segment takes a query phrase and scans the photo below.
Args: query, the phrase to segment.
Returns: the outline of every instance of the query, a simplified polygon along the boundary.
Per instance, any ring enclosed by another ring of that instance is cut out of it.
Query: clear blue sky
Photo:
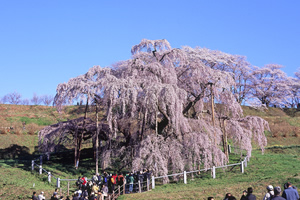
[[[266,0],[196,0],[192,1],[156,0],[147,1],[139,0],[134,1],[130,0],[85,0],[0,0],[0,67],[1,71],[0,84],[0,97],[15,91],[21,94],[23,99],[31,99],[34,93],[38,95],[55,95],[57,85],[86,72],[94,65],[108,66],[118,61],[129,59],[131,47],[144,39],[167,39],[173,47],[180,47],[186,45],[193,47],[199,46],[234,54],[245,55],[251,64],[261,67],[266,64],[273,63],[284,65],[284,70],[290,77],[300,66],[300,1]]]

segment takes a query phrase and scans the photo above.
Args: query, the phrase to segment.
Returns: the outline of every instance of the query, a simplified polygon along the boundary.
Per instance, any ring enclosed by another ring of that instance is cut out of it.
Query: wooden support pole
[[[152,178],[152,189],[155,189],[155,179],[153,175]]]
[[[242,161],[240,167],[242,173],[244,173],[244,161]]]
[[[124,180],[123,185],[123,193],[125,196],[126,192],[126,180]]]
[[[215,166],[213,166],[212,171],[212,178],[215,179],[216,177],[216,173]]]
[[[60,178],[57,178],[57,180],[56,187],[59,188],[60,188]]]
[[[48,182],[51,183],[51,172],[48,172]]]

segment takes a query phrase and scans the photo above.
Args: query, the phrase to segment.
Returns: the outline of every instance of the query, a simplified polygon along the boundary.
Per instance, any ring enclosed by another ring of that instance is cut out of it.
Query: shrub
[[[6,129],[2,129],[1,127],[0,132],[0,134],[7,134],[7,130]]]
[[[14,122],[12,125],[13,129],[12,130],[13,133],[19,135],[23,133],[23,129],[22,124],[21,122]]]
[[[33,135],[39,130],[39,126],[36,124],[33,123],[26,125],[26,129],[28,134]]]

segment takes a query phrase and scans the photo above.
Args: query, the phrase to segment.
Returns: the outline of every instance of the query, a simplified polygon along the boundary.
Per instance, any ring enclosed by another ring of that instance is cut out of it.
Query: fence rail
[[[155,189],[155,180],[165,178],[178,176],[182,176],[183,174],[183,180],[184,184],[187,184],[187,174],[188,174],[211,170],[212,174],[212,178],[215,179],[216,177],[216,169],[225,168],[233,166],[240,166],[240,169],[241,173],[244,173],[244,168],[247,167],[247,162],[249,161],[249,157],[246,156],[240,163],[235,163],[227,165],[221,166],[214,166],[210,168],[192,171],[184,171],[181,173],[170,174],[163,176],[157,176],[159,177],[152,176],[151,179],[147,179],[147,182],[141,182],[139,181],[132,186],[136,190],[134,191],[140,193],[144,191],[148,191],[152,189]],[[41,157],[32,161],[32,171],[36,170],[35,169],[35,165],[39,170],[39,174],[42,176],[43,172],[47,174],[48,178],[48,182],[51,183],[51,179],[52,177],[57,180],[56,181],[56,187],[61,189],[61,182],[66,180],[67,184],[67,195],[69,195],[70,191],[70,182],[76,181],[79,179],[60,179],[60,178],[53,175],[48,171],[42,167],[42,162],[43,156],[39,156]],[[127,181],[124,181],[123,185],[119,185],[115,190],[113,190],[112,194],[109,194],[108,199],[115,199],[120,195],[128,193],[130,185],[125,182]],[[35,163],[39,161],[39,164]],[[92,179],[88,179],[86,180],[90,180]]]

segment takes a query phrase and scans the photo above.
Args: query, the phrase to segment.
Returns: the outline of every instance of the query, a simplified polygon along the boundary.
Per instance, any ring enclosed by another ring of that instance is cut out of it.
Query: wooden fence
[[[157,176],[159,177],[152,176],[152,178],[151,179],[147,179],[147,182],[142,182],[138,181],[138,182],[134,184],[134,192],[135,192],[139,193],[148,191],[152,189],[155,189],[155,180],[157,180],[170,177],[182,177],[183,175],[183,180],[184,184],[187,184],[187,175],[190,174],[194,173],[198,173],[211,170],[211,175],[214,180],[216,177],[216,169],[223,168],[225,168],[233,166],[240,166],[240,172],[244,174],[245,167],[247,167],[247,162],[249,161],[249,157],[245,157],[244,160],[239,163],[237,163],[221,166],[214,166],[210,168],[206,169],[191,171],[184,171],[181,173],[172,174],[164,176]],[[40,156],[40,158],[35,160],[32,160],[32,171],[34,171],[36,166],[37,167],[40,175],[44,173],[46,173],[48,177],[48,182],[51,183],[51,178],[57,179],[56,180],[56,187],[60,189],[60,193],[62,193],[61,186],[61,182],[65,181],[67,184],[66,192],[68,196],[70,193],[70,184],[71,182],[75,182],[79,179],[61,179],[58,177],[56,177],[50,172],[46,170],[42,167],[42,160],[43,156]],[[128,192],[129,184],[127,184],[124,180],[124,184],[115,189],[112,193],[113,194],[109,194],[108,199],[115,199],[119,196],[127,193]]]

